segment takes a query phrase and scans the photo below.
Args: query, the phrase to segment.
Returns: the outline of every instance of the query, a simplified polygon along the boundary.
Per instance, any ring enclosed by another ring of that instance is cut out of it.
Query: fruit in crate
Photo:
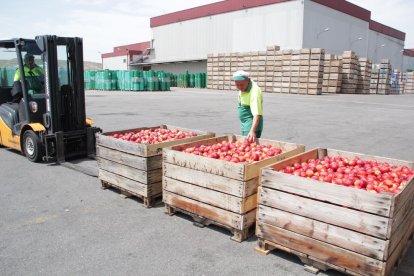
[[[282,153],[282,149],[271,145],[265,145],[253,143],[243,142],[239,141],[233,142],[222,141],[221,143],[217,143],[212,145],[204,145],[189,147],[183,150],[183,152],[216,159],[224,160],[235,163],[240,163],[244,162],[251,163],[275,156]]]
[[[113,134],[111,137],[140,144],[154,144],[169,141],[188,138],[193,137],[198,135],[193,132],[188,132],[180,130],[174,129],[170,129],[156,128],[154,129],[145,129],[135,132],[128,131],[130,132]]]
[[[380,193],[382,192],[399,193],[414,175],[414,171],[405,166],[399,166],[392,165],[386,162],[379,162],[375,160],[362,160],[358,157],[352,158],[347,158],[338,156],[326,157],[319,159],[310,159],[305,162],[299,163],[295,163],[280,170],[281,172],[307,178],[340,185],[362,189],[372,192]]]

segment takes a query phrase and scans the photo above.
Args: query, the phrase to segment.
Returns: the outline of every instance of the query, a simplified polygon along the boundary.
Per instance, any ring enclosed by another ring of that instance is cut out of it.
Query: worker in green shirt
[[[238,105],[238,113],[241,124],[242,134],[243,136],[247,136],[247,140],[250,142],[255,142],[256,138],[260,138],[263,128],[263,116],[262,107],[263,101],[262,92],[260,88],[254,81],[249,78],[249,73],[244,71],[238,71],[233,74],[233,79],[238,90],[239,90]]]
[[[30,76],[39,78],[39,80],[43,81],[44,73],[44,69],[37,65],[34,60],[34,56],[30,53],[26,53],[24,57],[24,71],[25,77],[29,77]],[[21,78],[21,73],[19,69],[18,67],[15,72],[14,81],[19,81]]]

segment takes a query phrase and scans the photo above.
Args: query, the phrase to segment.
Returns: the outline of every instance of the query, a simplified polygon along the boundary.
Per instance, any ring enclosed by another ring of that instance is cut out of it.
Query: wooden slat
[[[414,170],[414,162],[412,162],[401,160],[389,158],[363,154],[344,151],[332,149],[327,149],[327,156],[340,156],[349,158],[353,158],[357,156],[362,160],[376,160],[379,162],[387,162],[390,164],[398,166],[407,166],[409,169]]]
[[[212,220],[222,224],[229,227],[239,230],[243,230],[249,227],[254,224],[255,220],[256,210],[252,210],[252,211],[244,215],[237,214],[232,212],[190,199],[167,191],[163,189],[163,202],[172,206],[180,208],[184,210],[192,213]]]
[[[403,223],[406,216],[411,213],[414,212],[414,197],[411,197],[410,199],[405,202],[405,203],[393,217],[390,223],[389,230],[387,231],[391,234],[388,236],[392,236],[394,235],[396,231],[400,231],[401,224]]]
[[[384,276],[386,275],[390,275],[394,267],[397,263],[403,256],[402,256],[411,244],[413,238],[414,224],[414,220],[412,217],[411,222],[411,226],[407,227],[408,231],[406,231],[402,238],[396,247],[396,249],[392,252],[387,261],[385,271],[385,272],[381,274]],[[408,230],[411,229],[411,231]]]
[[[210,138],[214,136],[214,134],[210,133],[208,134],[203,134],[205,135],[200,134],[197,136],[182,139],[170,141],[168,141],[156,144],[152,144],[148,145],[147,150],[147,156],[153,156],[157,155],[162,154],[162,153],[163,148],[170,147],[179,144],[189,143],[195,141],[197,141]]]
[[[97,146],[102,146],[108,148],[110,148],[135,155],[146,157],[146,148],[144,144],[139,144],[128,141],[126,141],[101,134],[96,134],[96,142]]]
[[[260,169],[285,159],[296,155],[303,152],[306,148],[303,146],[298,146],[298,148],[285,152],[270,158],[262,160],[263,161],[256,162],[250,165],[246,166],[245,175],[245,179],[249,179],[260,176]]]
[[[98,145],[144,157],[148,157],[152,156],[161,155],[163,148],[184,143],[205,139],[209,138],[214,137],[215,133],[201,131],[197,130],[191,130],[177,127],[162,125],[161,126],[151,127],[146,127],[130,129],[118,131],[108,132],[96,135],[96,141]],[[148,129],[155,129],[160,128],[176,129],[185,131],[194,132],[198,134],[198,136],[182,139],[154,144],[139,144],[132,142],[114,138],[110,136],[118,133],[133,132],[137,132],[141,130]]]
[[[386,250],[388,245],[387,241],[376,238],[360,233],[315,220],[277,209],[262,205],[259,205],[257,212],[257,221],[258,225],[264,223],[281,228],[306,236],[340,247],[344,248],[357,253],[373,258],[383,260],[386,256]]]
[[[145,184],[160,182],[162,181],[162,169],[158,169],[150,171],[146,171],[140,170],[108,160],[102,158],[98,158],[98,166],[100,169],[108,171],[142,183]]]
[[[389,219],[375,215],[331,204],[318,201],[300,196],[278,191],[263,187],[260,191],[260,204],[279,209],[313,219],[356,231],[384,239],[387,238],[387,232],[389,223]]]
[[[106,182],[110,183],[136,194],[147,197],[149,194],[148,188],[149,186],[144,184],[116,174],[109,172],[105,170],[99,169],[99,179]]]
[[[340,205],[367,212],[387,217],[389,217],[393,195],[388,193],[375,194],[363,190],[334,184],[296,176],[275,171],[268,168],[262,170],[261,186],[303,196]]]
[[[249,164],[245,163],[234,163],[216,159],[181,152],[186,148],[203,145],[212,145],[224,141],[232,142],[239,141],[243,141],[247,138],[243,136],[230,135],[228,136],[222,136],[187,144],[183,144],[169,148],[171,149],[164,149],[164,162],[170,163],[180,166],[202,171],[239,180],[246,181],[258,177],[260,174],[260,169],[264,167],[304,151],[305,147],[302,145],[269,140],[265,139],[258,139],[257,144],[269,144],[281,148],[285,151],[282,154]]]
[[[286,167],[286,166],[290,166],[296,163],[301,163],[306,161],[312,158],[314,159],[318,158],[318,150],[316,149],[312,149],[314,150],[307,151],[303,153],[298,154],[292,157],[282,161],[270,166],[272,169],[277,171]]]
[[[266,224],[263,223],[257,226],[258,231],[257,236],[261,238],[293,249],[328,263],[349,269],[354,272],[366,275],[379,275],[384,269],[384,264],[380,261],[339,247],[298,234],[284,229]]]
[[[401,208],[406,205],[406,202],[413,199],[414,195],[414,175],[408,182],[401,192],[395,196],[393,204],[394,204],[391,214],[393,215],[400,211]]]
[[[161,194],[163,189],[162,188],[162,182],[157,182],[155,183],[151,183],[147,185],[148,187],[148,192],[149,190],[148,196],[156,195]]]
[[[412,225],[412,224],[414,220],[414,211],[413,207],[411,207],[409,212],[404,212],[405,216],[400,218],[400,224],[394,228],[395,230],[390,237],[389,252],[388,254],[391,255],[406,234],[411,231],[411,233],[413,232]]]
[[[258,178],[255,178],[248,181],[243,181],[237,180],[230,178],[195,170],[184,167],[182,167],[167,163],[163,163],[163,175],[167,177],[190,183],[203,187],[228,194],[240,197],[246,197],[251,195],[257,193],[258,182]]]
[[[164,162],[191,169],[205,172],[221,176],[232,178],[238,180],[244,180],[244,165],[240,163],[233,163],[222,160],[213,159],[196,155],[168,149],[164,149],[163,156],[163,162]]]
[[[217,207],[240,214],[244,214],[256,208],[256,193],[246,198],[237,197],[235,196],[212,190],[188,183],[170,178],[163,176],[163,189],[176,194],[180,195]]]
[[[197,147],[203,145],[207,146],[215,144],[220,143],[223,141],[228,141],[230,136],[221,136],[219,137],[215,137],[201,140],[193,142],[182,144],[176,145],[171,147],[172,150],[181,151],[187,148],[192,147]]]
[[[144,157],[139,156],[117,150],[112,149],[101,146],[96,146],[96,155],[98,158],[102,158],[142,170],[151,170],[158,169],[162,168],[162,156]]]

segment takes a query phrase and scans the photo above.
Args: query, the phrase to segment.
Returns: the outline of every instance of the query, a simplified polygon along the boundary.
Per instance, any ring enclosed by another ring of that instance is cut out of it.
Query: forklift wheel
[[[23,149],[24,153],[29,160],[33,162],[37,162],[41,160],[44,154],[44,149],[37,134],[31,130],[29,130],[24,133],[23,138]]]

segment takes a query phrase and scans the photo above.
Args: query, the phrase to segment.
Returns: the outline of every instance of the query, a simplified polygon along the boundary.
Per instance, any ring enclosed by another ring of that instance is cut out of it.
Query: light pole
[[[352,45],[356,42],[363,40],[363,38],[361,37],[359,37],[351,41],[350,46],[350,50],[352,50]]]
[[[377,53],[378,49],[386,46],[386,44],[380,44],[382,45],[378,45],[375,49],[374,51],[375,59],[378,60],[377,57]]]
[[[324,28],[326,29],[321,30],[317,33],[316,38],[318,39],[321,34],[325,32],[327,32],[331,29],[328,27]]]

